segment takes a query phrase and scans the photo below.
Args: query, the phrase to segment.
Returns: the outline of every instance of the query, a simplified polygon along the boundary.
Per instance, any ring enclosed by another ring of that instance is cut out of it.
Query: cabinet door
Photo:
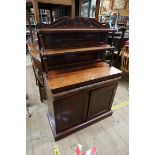
[[[71,96],[65,97],[61,99],[54,101],[54,108],[55,118],[56,132],[58,132],[74,126],[81,123],[82,122],[86,121],[88,105],[88,101],[89,95],[88,93],[81,93]]]
[[[88,119],[90,119],[104,113],[105,112],[109,111],[111,108],[112,103],[114,98],[115,92],[118,84],[117,83],[115,84],[110,85],[94,90],[95,91],[91,91],[90,95],[90,99],[88,115]]]

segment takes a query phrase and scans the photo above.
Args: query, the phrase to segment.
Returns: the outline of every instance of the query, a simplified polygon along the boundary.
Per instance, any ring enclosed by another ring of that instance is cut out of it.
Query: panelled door
[[[65,97],[65,98],[54,101],[55,116],[56,126],[56,130],[57,132],[62,131],[66,129],[74,126],[81,123],[86,121],[87,117],[88,102],[89,94],[88,92],[84,92],[70,96]]]
[[[94,118],[95,117],[101,114],[110,110],[111,108],[111,107],[114,97],[116,90],[118,84],[116,83],[106,86],[103,87],[92,91],[90,93],[90,99],[88,113],[88,119]]]

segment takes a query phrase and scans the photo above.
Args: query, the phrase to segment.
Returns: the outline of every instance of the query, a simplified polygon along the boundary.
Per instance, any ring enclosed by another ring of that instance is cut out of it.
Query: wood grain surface
[[[91,82],[91,84],[94,80],[96,83],[96,80],[105,79],[106,77],[110,78],[111,77],[109,76],[114,77],[116,74],[118,78],[118,75],[121,74],[121,71],[113,67],[108,67],[110,66],[106,63],[104,62],[101,62],[92,64],[80,66],[74,66],[62,69],[53,70],[48,73],[48,80],[47,78],[49,88],[52,90],[60,89],[65,87],[74,85],[86,82]]]

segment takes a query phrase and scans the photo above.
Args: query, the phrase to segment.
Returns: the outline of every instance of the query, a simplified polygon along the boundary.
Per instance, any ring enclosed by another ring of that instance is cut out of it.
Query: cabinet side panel
[[[46,94],[47,100],[46,98],[48,108],[47,112],[51,114],[50,115],[54,118],[54,112],[53,101],[52,94],[49,88],[47,86],[45,87],[46,89]]]

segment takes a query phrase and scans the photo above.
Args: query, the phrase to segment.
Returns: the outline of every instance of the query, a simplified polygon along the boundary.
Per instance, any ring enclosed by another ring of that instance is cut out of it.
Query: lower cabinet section
[[[82,90],[82,91],[71,93],[61,95],[57,98],[53,98],[53,104],[51,101],[49,104],[49,108],[52,103],[53,110],[50,110],[48,115],[49,119],[52,129],[54,128],[54,134],[55,140],[57,140],[85,127],[98,121],[111,115],[112,115],[112,113],[111,108],[114,97],[118,83],[118,81],[111,83],[106,83],[106,85],[102,85],[95,87],[87,89]]]

